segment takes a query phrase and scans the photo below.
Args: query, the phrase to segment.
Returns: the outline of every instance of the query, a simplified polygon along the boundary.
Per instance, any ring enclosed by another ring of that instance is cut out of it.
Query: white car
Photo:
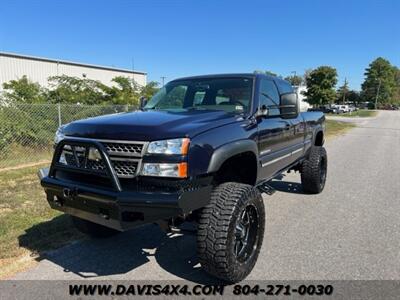
[[[351,111],[349,105],[338,105],[338,107],[337,107],[339,111],[339,113],[347,113]]]

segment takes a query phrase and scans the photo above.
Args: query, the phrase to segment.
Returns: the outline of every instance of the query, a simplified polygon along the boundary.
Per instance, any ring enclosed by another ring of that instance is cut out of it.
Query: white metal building
[[[97,80],[108,86],[113,85],[112,79],[117,76],[131,77],[140,85],[145,85],[147,80],[147,73],[143,72],[105,66],[93,65],[75,62],[37,57],[10,53],[0,52],[0,90],[1,90],[4,82],[18,79],[25,75],[30,81],[39,83],[41,86],[48,87],[48,77],[53,76],[59,76],[64,75]]]
[[[303,112],[308,110],[311,106],[308,102],[304,101],[306,100],[306,96],[302,95],[304,94],[302,93],[307,91],[307,87],[305,85],[302,85],[298,86],[294,86],[294,89],[297,94],[297,96],[299,100],[299,110]]]

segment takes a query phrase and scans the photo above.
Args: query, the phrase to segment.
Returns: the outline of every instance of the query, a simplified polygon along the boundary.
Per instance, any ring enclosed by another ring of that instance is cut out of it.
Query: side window
[[[277,106],[280,104],[280,97],[277,89],[274,82],[271,80],[265,79],[261,79],[260,90],[259,100],[260,102],[260,106],[265,105],[269,110],[269,116],[275,116],[280,115],[280,110]]]
[[[206,92],[204,91],[197,91],[196,93],[195,91],[194,98],[193,102],[195,106],[197,105],[201,105],[204,99],[205,95]]]
[[[288,93],[294,93],[293,88],[289,82],[282,80],[277,80],[277,82],[276,82],[278,86],[279,91],[281,94]]]

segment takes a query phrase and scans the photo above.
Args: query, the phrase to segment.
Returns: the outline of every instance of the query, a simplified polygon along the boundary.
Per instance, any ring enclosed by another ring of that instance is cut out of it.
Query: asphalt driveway
[[[277,191],[273,196],[264,196],[266,207],[267,221],[263,247],[258,262],[248,279],[400,279],[400,111],[383,111],[375,118],[357,121],[358,127],[341,136],[327,141],[326,146],[329,159],[328,179],[324,192],[319,195],[306,195],[302,193],[299,174],[290,174],[271,183]],[[127,279],[131,280],[160,279],[183,279],[203,283],[213,281],[200,268],[197,262],[195,236],[177,235],[168,236],[156,226],[149,225],[107,240],[88,240],[73,244],[48,254],[32,269],[16,275],[14,279]]]

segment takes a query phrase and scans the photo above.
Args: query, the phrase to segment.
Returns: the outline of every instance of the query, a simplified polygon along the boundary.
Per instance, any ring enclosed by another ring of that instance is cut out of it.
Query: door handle
[[[286,124],[285,126],[285,130],[289,130],[291,126],[290,124]]]

